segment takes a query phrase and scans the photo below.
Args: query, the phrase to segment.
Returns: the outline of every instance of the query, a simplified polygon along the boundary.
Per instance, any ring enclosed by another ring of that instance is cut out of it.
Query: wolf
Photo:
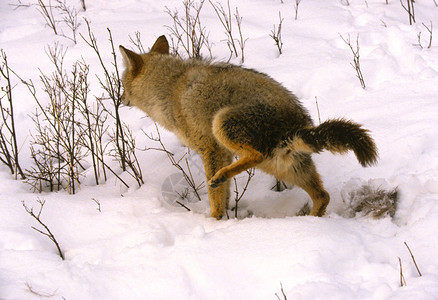
[[[314,125],[309,114],[295,95],[266,74],[250,69],[226,63],[217,63],[193,59],[185,60],[169,54],[169,43],[164,35],[158,38],[148,53],[138,54],[120,46],[125,68],[122,79],[124,90],[121,103],[130,106],[134,106],[146,112],[153,120],[176,135],[182,143],[198,152],[202,158],[207,180],[211,217],[221,219],[229,206],[230,188],[230,178],[250,168],[256,168],[273,175],[280,180],[298,186],[308,193],[313,203],[310,215],[322,217],[330,200],[310,155],[325,150],[335,153],[345,153],[352,150],[355,154],[359,163],[364,167],[376,164],[378,157],[377,148],[368,131],[352,121],[340,118],[326,121],[318,126]],[[233,161],[234,156],[239,158]]]

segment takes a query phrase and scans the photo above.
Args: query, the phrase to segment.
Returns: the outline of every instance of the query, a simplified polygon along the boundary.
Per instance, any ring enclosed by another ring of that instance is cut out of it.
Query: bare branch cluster
[[[205,46],[210,54],[210,58],[212,57],[211,50],[211,45],[208,40],[208,36],[209,34],[201,23],[200,14],[205,0],[200,0],[199,4],[196,4],[194,0],[183,0],[184,12],[184,16],[180,18],[178,10],[172,11],[166,6],[165,11],[173,20],[173,26],[166,26],[170,32],[171,48],[173,53],[181,57],[186,55],[190,58],[202,59],[202,50]],[[180,53],[179,48],[182,47],[184,53]]]
[[[128,167],[133,172],[127,172],[136,180],[139,185],[143,184],[142,174],[138,160],[135,151],[136,150],[134,138],[128,126],[121,120],[120,113],[122,102],[122,84],[117,65],[117,58],[110,29],[107,28],[111,50],[113,71],[105,64],[99,49],[96,37],[92,33],[89,21],[85,20],[88,31],[88,37],[81,36],[84,41],[94,50],[99,60],[103,73],[103,78],[98,76],[99,83],[105,94],[97,99],[102,105],[101,107],[114,122],[115,128],[111,136],[111,142],[114,147],[110,152],[119,162],[123,171],[128,171]],[[110,100],[113,109],[109,109],[105,103],[106,100]]]
[[[120,140],[120,137],[117,137],[117,126],[110,136],[110,141],[113,146],[109,152],[109,156],[110,155],[120,162],[124,161],[127,167],[126,172],[137,181],[138,185],[140,186],[144,184],[143,177],[140,165],[136,153],[136,148],[135,139],[132,130],[122,121],[123,139],[124,140]],[[119,149],[119,143],[124,143],[124,152],[122,153]]]
[[[243,38],[241,27],[243,18],[240,16],[237,6],[234,13],[232,16],[229,0],[227,0],[227,10],[219,3],[215,4],[210,0],[209,1],[216,13],[221,23],[225,30],[227,37],[227,44],[230,51],[230,56],[228,62],[231,60],[232,56],[239,57],[240,53],[240,63],[243,64],[245,59],[244,54],[244,50],[247,39]],[[238,34],[238,38],[233,37],[233,16],[237,27]],[[239,53],[237,49],[237,48],[239,48]]]
[[[137,48],[139,53],[146,53],[146,52],[141,41],[141,33],[138,31],[134,32],[135,36],[134,38],[129,35],[129,39],[132,44]]]
[[[54,191],[64,189],[73,195],[79,187],[81,174],[89,167],[90,159],[96,185],[106,181],[108,171],[115,175],[125,186],[130,188],[105,161],[105,157],[111,156],[120,162],[122,170],[134,177],[139,185],[143,184],[142,174],[136,154],[135,140],[129,127],[121,121],[119,110],[121,105],[122,91],[112,37],[108,28],[112,52],[114,70],[110,71],[103,62],[96,40],[87,21],[89,32],[89,40],[84,38],[88,45],[94,49],[101,63],[104,74],[103,79],[98,77],[99,82],[105,93],[91,104],[88,95],[90,89],[88,79],[89,67],[84,60],[76,61],[69,72],[64,69],[64,59],[67,50],[58,44],[47,48],[47,53],[54,67],[54,71],[49,76],[41,72],[40,77],[44,94],[37,96],[37,90],[32,80],[25,81],[7,65],[6,55],[2,50],[2,63],[0,67],[1,79],[5,79],[6,85],[1,88],[0,111],[3,121],[0,125],[0,161],[6,164],[14,174],[18,174],[37,191],[49,190]],[[37,105],[37,109],[31,117],[36,129],[31,135],[30,152],[34,165],[23,172],[18,163],[18,149],[15,134],[12,101],[12,89],[9,72],[15,75],[27,88]],[[114,120],[114,128],[111,133],[106,122],[110,119]],[[111,100],[113,105],[110,109],[104,104],[107,99]]]
[[[280,56],[282,53],[282,46],[283,48],[282,36],[281,32],[282,28],[282,23],[284,19],[284,18],[281,17],[281,12],[279,12],[279,23],[277,29],[275,24],[273,25],[274,27],[269,36],[274,40],[275,44],[276,45]]]
[[[84,171],[83,160],[87,154],[83,151],[83,141],[85,133],[78,117],[78,102],[86,102],[89,90],[87,79],[88,73],[88,65],[83,61],[74,64],[69,75],[65,70],[63,64],[66,51],[56,43],[54,47],[48,47],[47,53],[56,70],[49,76],[41,72],[40,79],[43,85],[43,89],[49,101],[48,105],[44,106],[43,102],[37,94],[33,81],[24,82],[31,93],[38,106],[38,110],[33,114],[32,118],[37,132],[32,134],[31,149],[31,156],[35,164],[27,172],[27,181],[36,190],[40,192],[47,187],[51,192],[63,188],[74,195],[80,183],[79,175]]]
[[[21,168],[18,157],[19,153],[19,150],[17,146],[17,135],[15,125],[12,91],[13,87],[11,83],[10,70],[8,64],[6,53],[1,49],[0,52],[1,56],[0,69],[0,79],[5,80],[5,85],[0,86],[1,95],[0,96],[0,112],[1,116],[0,125],[0,162],[6,165],[15,176],[16,180],[18,175],[24,180],[25,175]]]
[[[106,121],[109,115],[101,101],[96,101],[91,108],[88,95],[90,90],[88,81],[89,67],[83,60],[75,62],[68,73],[64,67],[64,58],[67,51],[56,43],[54,47],[48,47],[47,53],[55,69],[51,75],[47,75],[41,72],[40,79],[43,85],[44,97],[38,95],[34,84],[31,80],[26,81],[17,76],[28,89],[37,104],[37,111],[31,116],[35,126],[30,147],[31,157],[34,163],[26,172],[27,181],[35,190],[40,192],[47,189],[53,191],[64,189],[73,195],[79,187],[81,175],[87,168],[90,159],[96,185],[107,181],[107,170],[114,174],[125,186],[130,187],[105,163],[105,158],[109,153],[108,149],[109,142],[104,141],[105,137],[109,135]],[[46,97],[49,101],[47,105],[43,104]]]
[[[192,175],[188,161],[185,153],[179,160],[175,159],[175,155],[166,148],[161,138],[160,132],[157,124],[154,122],[156,130],[156,136],[147,133],[143,131],[147,138],[154,142],[158,142],[160,147],[158,148],[147,148],[144,150],[154,150],[163,151],[167,156],[172,165],[180,171],[189,187],[190,187],[196,197],[200,202],[201,198],[198,191],[204,187],[204,181],[199,184],[196,183]],[[181,163],[184,159],[186,167],[185,169],[181,164]],[[179,204],[184,207],[186,207],[182,204],[177,202]],[[181,198],[184,198],[183,195],[180,195]]]
[[[81,24],[78,20],[78,16],[79,12],[75,7],[67,5],[66,0],[39,0],[34,4],[24,4],[19,0],[17,4],[13,5],[17,8],[22,7],[26,7],[35,6],[43,18],[45,22],[46,26],[52,29],[55,34],[63,37],[68,39],[72,41],[76,44],[77,42],[76,38],[78,29]],[[57,26],[61,24],[67,26],[72,35],[66,35],[60,26]],[[85,0],[81,0],[81,5],[83,10],[86,11]]]
[[[360,63],[360,56],[359,49],[360,51],[359,39],[359,35],[357,35],[356,40],[356,47],[353,46],[350,39],[350,35],[348,33],[348,37],[346,38],[339,34],[342,39],[349,47],[352,52],[353,56],[353,63],[350,63],[355,70],[356,70],[356,74],[360,82],[363,89],[367,88],[366,87],[362,73]]]

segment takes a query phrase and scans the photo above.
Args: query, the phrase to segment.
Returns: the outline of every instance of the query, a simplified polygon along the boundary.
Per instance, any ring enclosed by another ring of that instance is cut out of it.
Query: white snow
[[[378,166],[362,169],[352,154],[342,156],[325,153],[313,156],[331,198],[327,214],[321,218],[295,215],[310,198],[298,188],[277,192],[270,189],[276,183],[270,176],[257,172],[239,205],[239,218],[229,211],[230,218],[218,221],[209,217],[209,207],[205,188],[201,190],[202,201],[186,201],[190,213],[162,196],[163,183],[178,171],[171,165],[164,153],[157,151],[138,151],[145,182],[139,189],[132,180],[129,190],[112,177],[104,185],[94,186],[87,177],[76,196],[65,192],[34,194],[26,183],[13,180],[6,167],[0,165],[0,299],[277,299],[276,294],[282,299],[281,284],[288,299],[438,299],[438,289],[438,44],[435,31],[432,47],[427,49],[429,34],[422,24],[438,26],[438,9],[433,0],[415,1],[416,23],[410,27],[407,14],[397,0],[366,0],[303,0],[299,6],[298,19],[294,20],[294,1],[290,0],[230,1],[232,11],[237,6],[243,19],[242,32],[247,39],[244,66],[269,74],[297,95],[318,124],[317,98],[321,120],[342,117],[355,120],[370,130],[379,148],[380,158]],[[82,57],[91,65],[92,72],[99,73],[101,69],[93,52],[80,37],[76,45],[64,38],[55,36],[35,7],[13,9],[14,0],[0,2],[0,46],[7,54],[10,67],[25,79],[31,79],[39,86],[39,70],[51,72],[53,67],[44,49],[56,41],[68,48],[65,64],[66,68]],[[144,47],[150,47],[158,36],[169,33],[165,26],[173,24],[164,7],[182,12],[182,2],[178,0],[148,1],[86,0],[87,10],[78,16],[88,18],[107,64],[111,61],[106,27],[110,28],[115,42],[132,48],[128,36],[140,30]],[[366,183],[399,189],[400,197],[395,216],[376,219],[361,215],[347,217],[345,195]],[[31,167],[28,147],[32,125],[29,116],[37,107],[27,90],[14,77],[14,103],[20,142],[23,146],[19,156],[24,167]],[[212,53],[218,61],[229,57],[224,31],[210,5],[207,1],[200,17],[213,43]],[[141,131],[154,132],[155,126],[139,110],[122,108],[123,117],[137,136],[137,148],[156,147]],[[61,261],[53,242],[30,227],[39,225],[25,211],[21,202],[38,209],[37,198],[47,201],[40,217],[49,227],[59,242],[66,259]],[[361,67],[367,88],[363,90],[351,65],[352,53],[340,37],[349,35],[354,43],[359,35]],[[283,53],[280,57],[269,34],[278,20],[279,10],[283,18]],[[161,129],[163,143],[180,158],[186,151],[173,134]],[[201,159],[193,151],[189,159],[195,179],[200,183],[203,179]],[[99,95],[101,90],[91,72],[91,95]],[[408,244],[422,274],[420,278],[404,241]],[[407,286],[400,287],[400,257]],[[238,175],[239,186],[243,186],[246,177]],[[78,31],[87,34],[84,21]],[[79,1],[66,1],[80,9]],[[417,46],[420,31],[423,48]],[[100,201],[100,212],[93,199]],[[239,57],[231,60],[238,65]]]

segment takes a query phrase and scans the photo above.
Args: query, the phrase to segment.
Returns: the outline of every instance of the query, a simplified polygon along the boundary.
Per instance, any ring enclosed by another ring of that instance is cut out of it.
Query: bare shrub
[[[239,45],[241,57],[240,63],[243,64],[245,59],[244,50],[246,42],[249,39],[247,38],[243,38],[243,35],[241,30],[241,26],[243,18],[243,17],[240,16],[237,6],[236,9],[236,10],[235,14],[234,14],[237,25],[239,36],[238,40],[237,40]]]
[[[282,28],[282,23],[284,19],[284,18],[281,17],[281,12],[279,12],[279,23],[277,29],[275,24],[273,25],[274,27],[269,36],[274,40],[275,44],[276,45],[280,56],[282,53],[282,49],[283,45],[281,32]]]
[[[1,116],[0,125],[0,161],[10,169],[11,174],[15,175],[16,180],[18,175],[23,179],[26,177],[19,163],[19,150],[17,144],[17,133],[15,127],[15,123],[12,91],[13,87],[11,83],[10,69],[8,63],[6,54],[1,48],[0,52],[1,56],[0,69],[0,81],[4,80],[6,83],[1,85],[0,90],[2,93],[0,97],[0,112]]]
[[[82,150],[82,133],[78,128],[78,111],[76,106],[79,100],[88,97],[88,85],[87,80],[88,66],[77,61],[73,66],[69,76],[64,69],[63,64],[66,51],[56,44],[53,48],[48,47],[48,54],[55,68],[54,72],[49,76],[41,73],[40,78],[43,85],[43,89],[49,101],[48,105],[44,106],[43,102],[37,95],[35,87],[32,82],[25,82],[39,108],[32,118],[37,132],[32,134],[31,149],[31,157],[36,165],[27,170],[27,182],[32,185],[35,190],[41,191],[47,186],[52,191],[63,188],[74,195],[80,183],[79,176],[84,169],[83,162],[85,154]]]
[[[71,32],[71,36],[66,35],[62,31],[60,35],[66,38],[72,40],[76,45],[77,41],[77,31],[79,27],[81,24],[78,20],[78,16],[79,12],[73,7],[66,4],[66,0],[60,1],[62,0],[57,0],[57,8],[59,11],[62,18],[62,22],[69,28]],[[82,2],[84,8],[85,6],[86,5]],[[84,10],[85,12],[85,7]]]
[[[105,161],[108,152],[107,148],[109,144],[105,139],[109,134],[106,122],[109,115],[101,101],[94,102],[91,109],[88,95],[90,90],[88,81],[89,67],[84,60],[76,61],[68,73],[64,68],[64,58],[67,51],[56,43],[54,47],[49,47],[47,53],[53,64],[55,70],[50,76],[41,72],[40,79],[43,85],[44,97],[38,95],[35,86],[31,80],[27,81],[19,78],[26,86],[39,107],[31,117],[35,126],[35,130],[31,137],[30,150],[32,159],[35,164],[26,171],[27,177],[26,182],[30,184],[34,190],[40,192],[44,190],[55,191],[63,189],[74,195],[80,184],[80,178],[86,169],[87,160],[91,160],[92,168],[96,185],[106,181],[108,171],[115,175],[125,186],[129,187]],[[136,159],[129,157],[128,166],[135,168],[132,164]],[[45,102],[46,99],[50,100],[46,106]],[[140,174],[136,168],[135,175]],[[132,141],[132,136],[127,137]],[[127,150],[133,151],[132,147]]]
[[[76,39],[78,29],[81,24],[78,20],[78,15],[79,13],[74,6],[67,5],[66,0],[39,0],[34,4],[24,4],[19,0],[18,0],[18,4],[12,4],[17,8],[24,7],[28,7],[35,6],[36,8],[43,18],[45,22],[45,25],[52,29],[55,34],[63,37],[68,39],[72,41],[76,44],[77,40]],[[71,34],[65,34],[60,25],[61,23],[71,30]],[[81,0],[82,7],[85,12],[85,2]]]
[[[210,0],[209,1],[216,13],[225,31],[227,38],[227,44],[230,51],[230,56],[228,60],[229,62],[233,55],[235,55],[235,57],[239,57],[239,53],[237,49],[239,48],[240,52],[241,62],[242,65],[244,62],[244,50],[245,44],[247,39],[244,39],[242,33],[241,26],[243,18],[240,15],[236,6],[235,13],[232,16],[229,0],[227,0],[227,10],[219,3],[215,4]],[[239,38],[235,38],[233,30],[233,16],[237,27]]]
[[[110,150],[109,154],[114,157],[117,161],[121,162],[123,159],[125,162],[127,167],[126,172],[132,176],[137,182],[140,187],[144,183],[141,168],[136,153],[136,145],[132,130],[122,121],[122,129],[124,133],[122,142],[124,145],[124,158],[120,157],[121,153],[118,149],[117,143],[121,142],[117,138],[117,127],[110,136],[110,141],[114,147]]]
[[[94,177],[96,185],[100,184],[103,179],[104,183],[107,179],[106,169],[109,169],[104,160],[106,151],[106,147],[103,140],[108,130],[108,125],[105,124],[108,117],[104,110],[101,101],[96,101],[93,106],[94,110],[90,106],[88,97],[79,97],[79,98],[76,106],[83,119],[77,124],[80,131],[80,143],[88,152],[91,157]],[[80,76],[88,76],[89,69],[85,62],[81,62],[80,66],[81,70]],[[89,89],[87,80],[85,80],[80,94],[85,95]]]
[[[135,32],[135,36],[134,38],[129,35],[129,39],[132,44],[137,48],[139,53],[146,53],[146,52],[141,41],[141,33],[138,31]]]
[[[200,14],[205,0],[200,0],[198,5],[194,0],[183,0],[184,12],[184,16],[180,17],[178,10],[172,11],[166,6],[165,11],[173,20],[173,26],[166,26],[170,33],[171,47],[173,54],[182,57],[186,55],[190,58],[195,58],[199,59],[202,58],[202,49],[206,47],[210,54],[210,58],[212,57],[211,50],[211,45],[208,40],[208,36],[209,34],[201,23]],[[182,47],[183,54],[179,49],[181,47]]]
[[[356,75],[358,78],[363,89],[367,88],[366,87],[362,73],[360,63],[360,55],[359,51],[360,51],[359,39],[359,35],[357,35],[356,40],[356,49],[352,44],[350,39],[350,35],[346,38],[339,34],[343,41],[345,42],[352,52],[353,56],[353,63],[350,63],[352,66],[356,71]]]
[[[128,172],[136,180],[139,185],[143,184],[142,174],[138,160],[135,151],[136,150],[134,138],[128,126],[121,120],[120,111],[122,104],[122,83],[119,74],[116,54],[110,29],[107,28],[111,50],[112,58],[111,69],[105,64],[99,49],[96,37],[92,32],[89,21],[85,20],[88,31],[88,37],[85,37],[81,34],[82,39],[93,49],[99,60],[103,73],[103,78],[98,76],[98,79],[101,87],[105,92],[103,96],[96,99],[102,103],[102,108],[114,122],[115,128],[110,136],[113,147],[110,151],[111,155],[119,162],[122,170],[127,172],[129,167],[132,172]],[[112,107],[105,103],[106,99],[111,101]]]

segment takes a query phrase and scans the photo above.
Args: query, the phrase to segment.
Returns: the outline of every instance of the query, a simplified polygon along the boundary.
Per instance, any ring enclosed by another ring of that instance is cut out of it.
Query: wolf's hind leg
[[[308,193],[312,200],[313,206],[310,212],[310,215],[320,217],[324,215],[330,200],[330,197],[327,191],[324,189],[322,181],[310,156],[306,156],[302,161],[294,165],[293,170],[292,181],[298,186]]]
[[[208,184],[212,188],[216,188],[233,177],[246,170],[256,166],[263,160],[262,154],[255,150],[245,146],[245,151],[240,150],[239,154],[240,158],[231,164],[219,170],[210,180]]]
[[[218,170],[232,162],[232,158],[231,154],[217,146],[211,149],[207,150],[202,153],[204,167],[208,183],[214,175]],[[217,188],[213,188],[208,185],[208,194],[211,210],[211,216],[217,219],[221,219],[225,211],[228,207],[228,205],[230,194],[230,182],[225,182],[221,187]]]
[[[314,178],[311,182],[301,186],[309,195],[313,202],[313,206],[310,212],[310,215],[320,217],[324,215],[326,211],[326,208],[329,204],[330,198],[329,194],[325,190],[321,183],[316,181],[319,179],[319,175],[316,173],[318,178]]]
[[[260,120],[256,119],[252,114],[244,114],[246,107],[229,107],[223,109],[217,113],[213,120],[212,127],[213,133],[217,141],[223,146],[231,152],[239,156],[238,160],[218,170],[208,183],[211,188],[216,188],[234,176],[246,170],[256,166],[262,162],[264,158],[262,153],[254,148],[254,139],[261,139],[254,130],[254,123],[260,123]]]

